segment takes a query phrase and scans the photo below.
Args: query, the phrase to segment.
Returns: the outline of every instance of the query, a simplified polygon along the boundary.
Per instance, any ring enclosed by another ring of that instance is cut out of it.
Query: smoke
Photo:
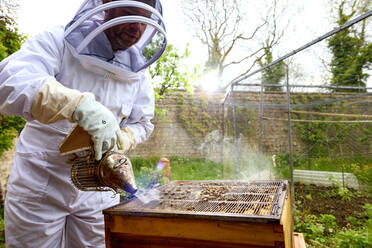
[[[144,205],[150,204],[153,202],[159,202],[160,197],[161,193],[160,191],[155,188],[151,189],[148,189],[137,195],[137,199]]]
[[[251,144],[247,142],[248,139],[242,135],[239,136],[235,145],[232,137],[222,137],[221,131],[215,130],[205,136],[203,143],[199,146],[200,151],[204,158],[216,162],[221,162],[224,167],[224,179],[251,180],[272,180],[278,178],[274,170],[275,162],[275,156],[266,155],[259,152],[259,150],[256,144]]]
[[[235,144],[231,137],[226,137],[222,138],[221,132],[217,130],[214,130],[207,135],[199,148],[202,156],[206,159],[214,162],[223,164],[223,180],[246,180],[250,181],[257,180],[273,180],[281,178],[275,174],[275,156],[271,156],[260,153],[258,147],[247,142],[248,139],[242,135],[240,135]],[[158,201],[160,193],[156,191],[156,187],[159,186],[159,175],[157,171],[149,168],[144,167],[136,178],[139,191],[136,195],[143,204],[149,204],[153,201]]]

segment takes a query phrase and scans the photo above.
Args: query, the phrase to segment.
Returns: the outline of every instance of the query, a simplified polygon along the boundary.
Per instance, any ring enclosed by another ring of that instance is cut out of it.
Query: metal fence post
[[[221,148],[220,152],[221,154],[220,161],[223,165],[224,159],[224,148],[225,132],[225,102],[223,102],[222,105],[222,116],[221,133],[222,139],[221,144]]]
[[[234,152],[235,170],[235,177],[238,178],[239,178],[240,173],[239,162],[239,154],[237,138],[237,129],[236,118],[235,103],[234,84],[232,84],[231,87],[232,105],[233,124],[234,134]]]
[[[287,101],[288,121],[288,138],[289,152],[290,172],[291,188],[291,192],[292,206],[294,206],[295,199],[294,190],[293,168],[293,158],[291,130],[291,109],[290,96],[289,77],[289,69],[287,64],[285,64],[286,68],[286,91]]]
[[[260,93],[260,97],[259,114],[260,118],[259,119],[259,154],[262,154],[263,150],[262,148],[263,144],[262,144],[263,126],[263,96],[264,88],[263,84],[264,84],[263,80],[261,80]]]

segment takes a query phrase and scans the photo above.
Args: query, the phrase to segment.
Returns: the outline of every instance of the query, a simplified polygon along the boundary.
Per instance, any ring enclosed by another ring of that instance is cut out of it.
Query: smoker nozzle
[[[129,183],[126,183],[124,186],[124,190],[132,195],[134,195],[137,191],[138,189]]]
[[[130,194],[134,194],[137,190],[137,188],[133,171],[131,162],[128,157],[120,153],[114,152],[108,152],[100,162],[100,172],[102,182],[107,186],[113,189],[117,192],[121,190],[124,190]]]

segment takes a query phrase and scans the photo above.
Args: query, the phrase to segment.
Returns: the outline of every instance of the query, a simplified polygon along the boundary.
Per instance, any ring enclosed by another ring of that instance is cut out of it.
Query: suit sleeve
[[[37,35],[23,44],[20,50],[14,53],[5,59],[0,64],[0,113],[7,115],[14,115],[22,117],[30,122],[35,119],[31,113],[31,108],[35,98],[40,89],[47,81],[54,80],[60,69],[62,61],[63,41],[64,28],[60,26]]]
[[[127,126],[135,133],[136,143],[141,143],[148,139],[152,132],[155,126],[151,122],[151,120],[154,116],[155,103],[154,96],[154,90],[151,82],[151,78],[148,72],[144,76],[144,80],[140,84],[138,93],[131,112],[126,123]]]

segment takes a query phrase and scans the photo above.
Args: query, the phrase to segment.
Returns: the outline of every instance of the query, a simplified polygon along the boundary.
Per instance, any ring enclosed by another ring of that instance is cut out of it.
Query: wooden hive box
[[[137,199],[125,202],[104,211],[105,221],[106,247],[111,248],[115,247],[136,248],[176,248],[190,247],[205,248],[278,247],[294,248],[293,233],[293,223],[288,183],[284,181],[274,181],[281,183],[282,187],[279,194],[275,192],[269,205],[265,201],[270,193],[260,192],[253,193],[243,202],[241,197],[249,194],[242,189],[240,195],[225,190],[223,194],[217,194],[221,199],[214,198],[204,201],[204,195],[199,193],[204,191],[194,186],[198,183],[208,182],[210,181],[193,181],[192,193],[181,199],[173,194],[172,202],[163,196],[177,192],[179,185],[187,185],[192,181],[175,181],[159,190],[147,192],[150,200],[144,201]],[[239,196],[238,201],[225,201],[229,195]],[[246,182],[248,186],[253,182]],[[235,187],[230,185],[230,190]],[[273,216],[273,210],[277,213]],[[259,196],[260,202],[256,201]],[[173,189],[168,191],[167,187]],[[268,208],[271,211],[265,212]],[[177,205],[177,201],[182,203]],[[223,213],[219,212],[223,208]],[[199,200],[195,201],[198,196]],[[223,204],[220,202],[228,202]]]

